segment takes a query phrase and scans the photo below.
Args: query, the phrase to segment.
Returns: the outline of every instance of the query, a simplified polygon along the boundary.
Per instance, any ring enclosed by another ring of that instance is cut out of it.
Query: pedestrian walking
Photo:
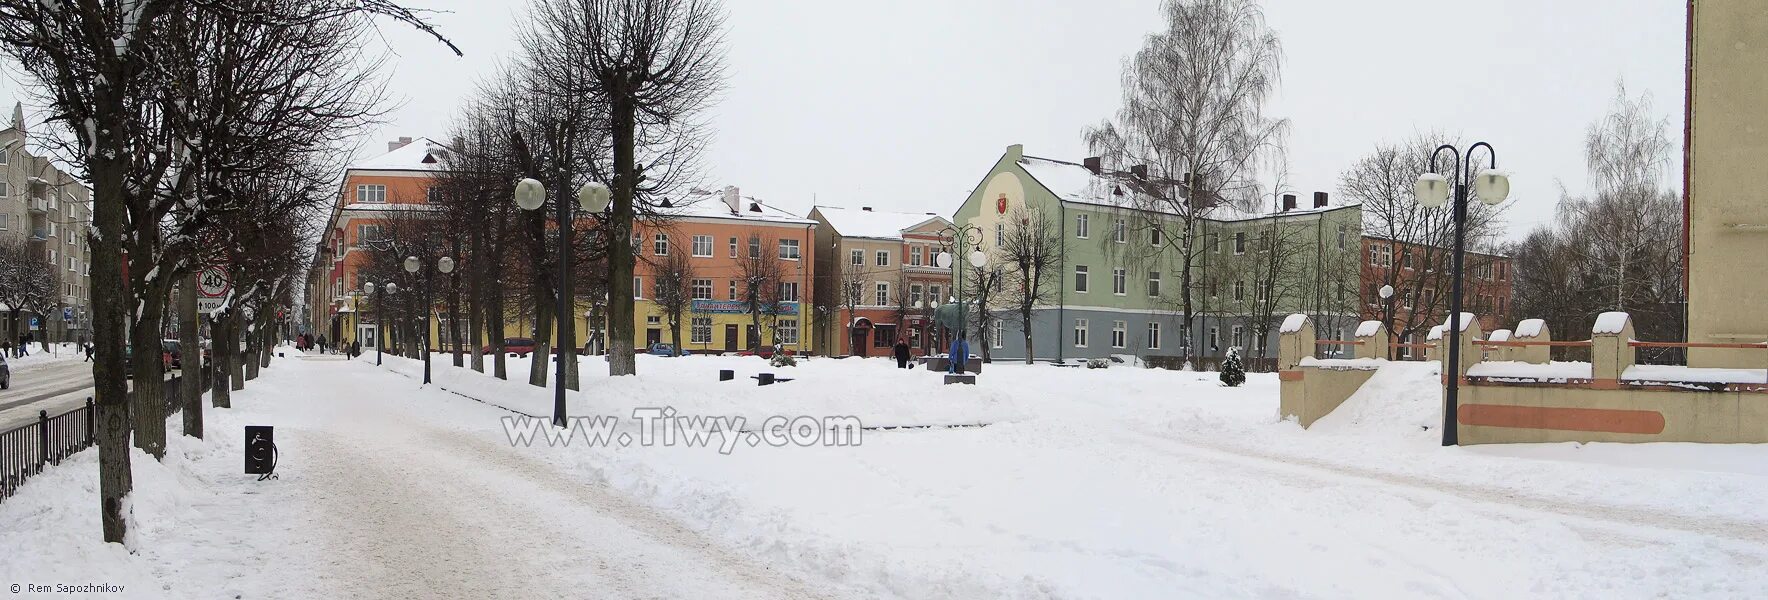
[[[910,353],[910,347],[903,338],[899,338],[893,348],[893,352],[898,364],[898,369],[905,369],[909,367]]]
[[[17,350],[18,350],[17,356],[22,357],[29,355],[28,346],[32,338],[29,334],[21,334]]]
[[[350,341],[349,350],[350,357],[354,358],[361,355],[360,339]]]
[[[322,333],[317,340],[317,346],[319,353],[323,354],[326,353],[327,344],[327,340]]]

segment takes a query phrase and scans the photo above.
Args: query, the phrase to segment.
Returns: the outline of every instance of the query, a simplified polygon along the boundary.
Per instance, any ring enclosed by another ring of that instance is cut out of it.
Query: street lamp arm
[[[1456,171],[1451,181],[1456,184],[1461,184],[1460,160],[1461,156],[1460,152],[1453,144],[1443,144],[1436,148],[1431,155],[1430,164],[1430,172],[1434,173],[1438,171],[1437,164],[1437,159],[1444,150],[1448,150],[1455,159],[1455,163]]]

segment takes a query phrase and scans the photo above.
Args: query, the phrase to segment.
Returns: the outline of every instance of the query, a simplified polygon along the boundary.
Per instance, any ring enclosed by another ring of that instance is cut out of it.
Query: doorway
[[[647,328],[646,333],[646,347],[648,348],[661,342],[661,330],[657,328]]]

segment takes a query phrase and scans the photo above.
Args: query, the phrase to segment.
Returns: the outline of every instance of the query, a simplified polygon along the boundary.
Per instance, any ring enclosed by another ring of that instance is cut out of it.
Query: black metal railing
[[[88,397],[84,406],[51,417],[45,410],[40,410],[38,420],[0,433],[0,502],[13,495],[26,479],[41,472],[48,465],[56,464],[71,455],[95,444],[95,407],[92,398]],[[185,378],[181,376],[164,381],[162,397],[168,417],[182,410],[181,388]],[[208,369],[204,369],[201,376],[201,384],[206,391],[212,380]]]

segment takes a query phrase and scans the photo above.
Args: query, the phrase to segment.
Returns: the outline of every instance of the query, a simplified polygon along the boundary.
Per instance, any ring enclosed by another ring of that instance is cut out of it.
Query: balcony
[[[48,237],[47,227],[33,227],[31,230],[30,240],[35,241],[45,241]]]
[[[47,202],[45,198],[39,197],[32,197],[27,199],[27,205],[29,212],[36,214],[39,213],[45,213],[47,210]]]

